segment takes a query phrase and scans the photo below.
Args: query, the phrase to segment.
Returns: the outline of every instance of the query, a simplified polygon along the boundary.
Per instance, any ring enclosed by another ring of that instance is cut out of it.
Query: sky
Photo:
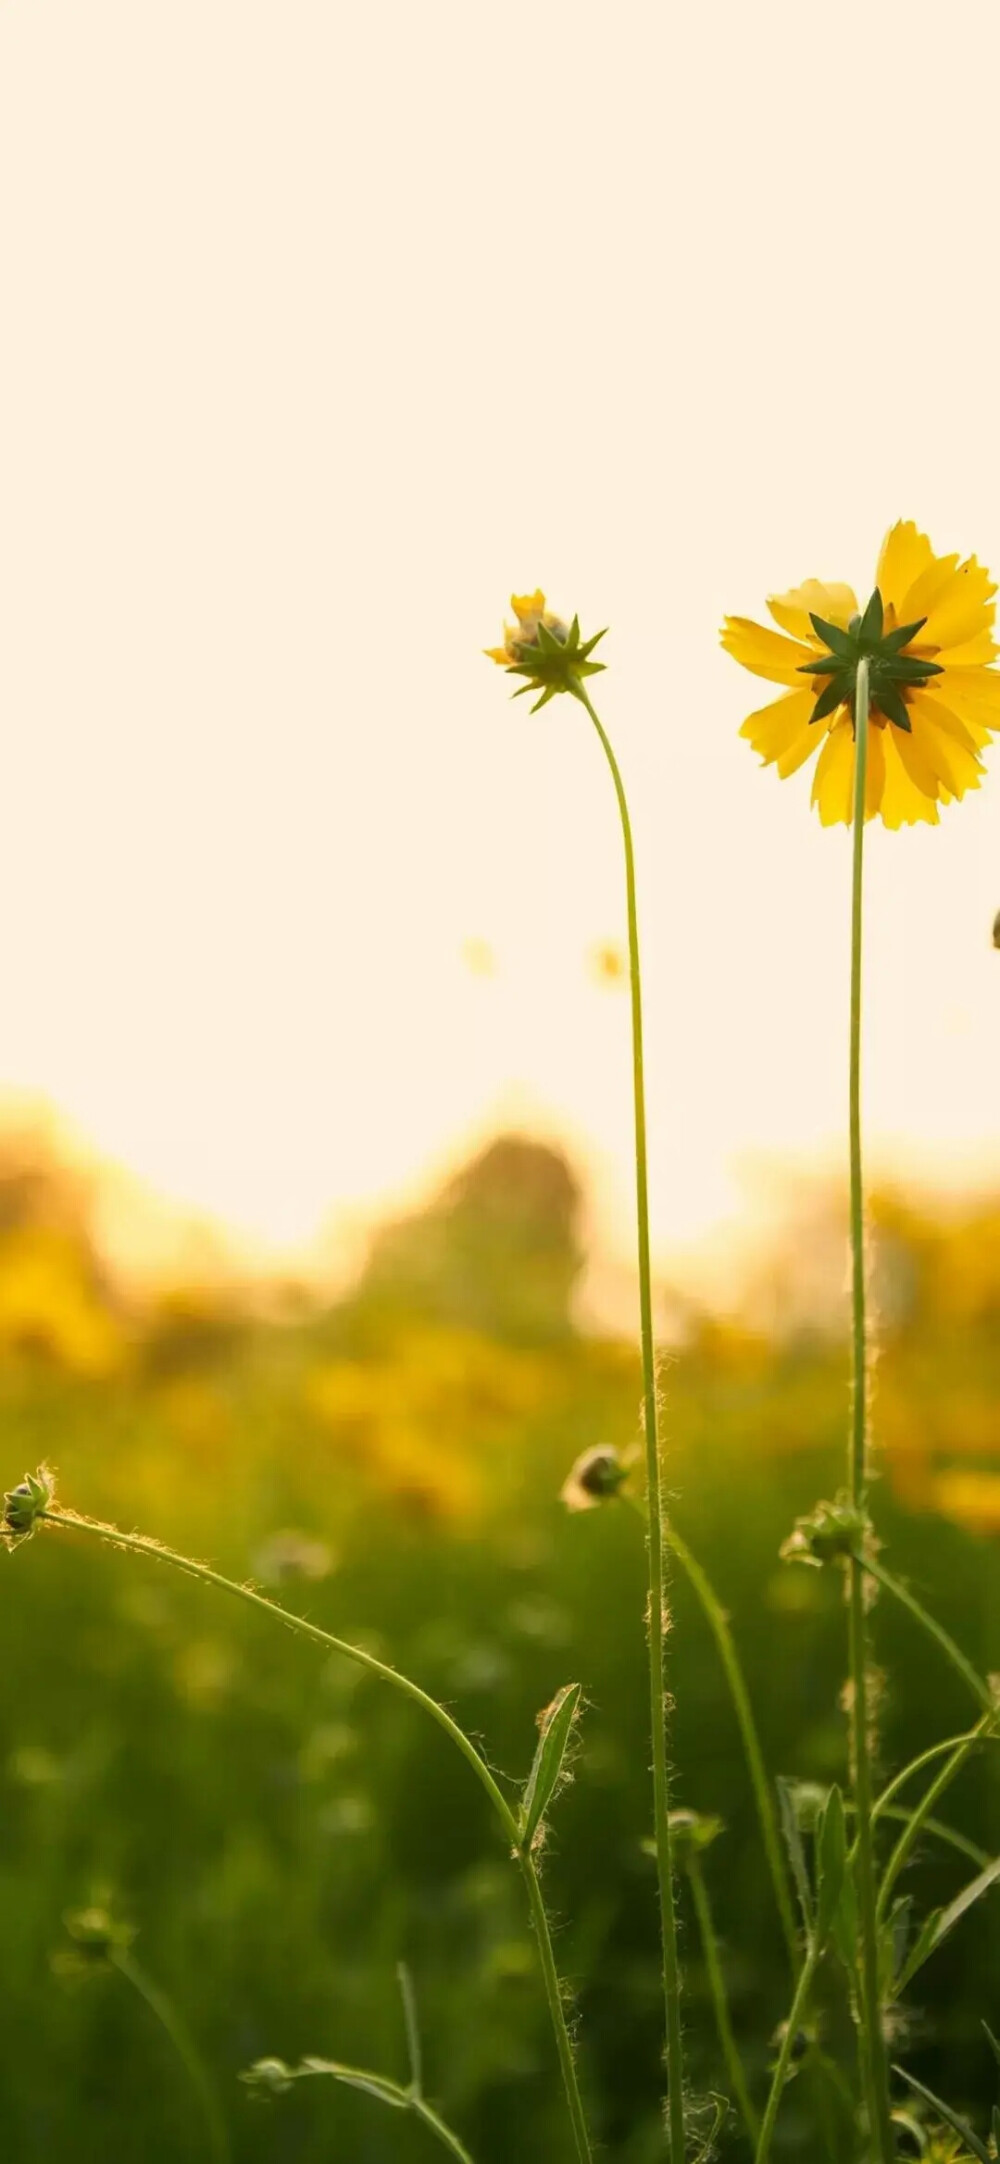
[[[834,16],[792,0],[679,8],[661,0],[330,4],[330,0],[0,0],[0,725],[3,742],[1,1090],[10,1102],[43,1101],[177,1210],[197,1210],[256,1248],[291,1254],[420,1193],[498,1126],[566,1140],[592,1184],[594,1236],[622,1259],[631,1255],[631,1087],[627,996],[597,979],[594,949],[624,939],[621,845],[607,774],[585,714],[563,699],[533,718],[480,651],[497,640],[508,594],[538,585],[587,631],[610,625],[598,693],[633,804],[645,977],[653,1228],[657,1254],[737,1243],[797,1176],[842,1161],[845,1132],[849,836],[819,829],[805,772],[781,784],[736,733],[765,690],[718,649],[718,622],[813,574],[870,586],[885,527],[913,516],[936,544],[1000,567],[1000,460],[993,306],[1000,11],[988,0],[938,13],[926,31],[898,0],[845,0]],[[867,833],[865,1117],[869,1163],[926,1183],[1000,1177],[1000,961],[989,935],[1000,897],[1000,751],[985,786],[928,830]]]

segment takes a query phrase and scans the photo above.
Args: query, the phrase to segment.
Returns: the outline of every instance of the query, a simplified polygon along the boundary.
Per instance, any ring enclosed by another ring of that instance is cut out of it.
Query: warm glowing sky
[[[869,585],[881,532],[900,513],[1000,567],[995,287],[1000,10],[989,0],[940,11],[927,39],[902,0],[848,0],[834,14],[790,0],[677,8],[665,0],[545,0],[520,10],[474,0],[143,0],[1,0],[0,17],[0,705],[4,734],[2,1084],[49,1097],[97,1144],[166,1192],[277,1244],[306,1240],[329,1213],[397,1195],[501,1118],[565,1131],[596,1163],[603,1226],[627,1248],[630,1111],[626,1000],[593,984],[587,951],[622,930],[619,835],[596,745],[565,700],[533,721],[485,661],[511,586],[542,585],[589,628],[610,622],[601,700],[633,795],[646,955],[655,1232],[660,1247],[704,1233],[741,1203],[740,1171],[757,1153],[790,1149],[810,1163],[840,1148],[844,1119],[848,837],[818,829],[804,774],[782,786],[735,736],[756,688],[716,647],[717,620],[815,572]],[[873,1155],[970,1176],[1000,1166],[1000,961],[988,937],[1000,896],[1000,751],[988,786],[929,832],[871,835],[866,1102]],[[490,943],[496,974],[475,975],[461,952],[470,937]]]

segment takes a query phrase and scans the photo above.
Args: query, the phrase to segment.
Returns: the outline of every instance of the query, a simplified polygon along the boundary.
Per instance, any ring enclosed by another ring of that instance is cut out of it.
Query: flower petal
[[[854,743],[851,723],[846,715],[830,732],[821,753],[814,778],[811,800],[818,810],[821,823],[826,826],[836,823],[849,824],[851,820],[854,776]]]
[[[884,732],[885,778],[881,810],[883,821],[888,828],[898,830],[901,826],[924,822],[935,824],[939,822],[938,805],[927,796],[911,777],[903,764],[898,748],[904,734],[889,726]]]
[[[930,562],[911,583],[904,596],[899,612],[900,623],[926,619],[952,583],[959,566],[959,556],[955,554],[944,558],[932,557]]]
[[[779,759],[809,725],[809,718],[815,701],[812,689],[805,688],[788,692],[770,704],[750,714],[742,724],[739,733],[748,740],[767,764]],[[813,732],[817,745],[823,732],[818,728]]]
[[[815,659],[816,650],[794,642],[769,629],[741,617],[725,617],[720,640],[726,651],[751,672],[778,683],[801,689],[803,680],[799,672],[801,667]]]
[[[954,667],[966,668],[987,666],[995,660],[1000,650],[989,630],[983,630],[970,640],[957,647],[949,647],[944,658],[945,664],[949,670]],[[917,641],[913,650],[917,652]]]
[[[961,798],[969,789],[978,787],[983,769],[977,754],[958,741],[947,725],[948,717],[937,701],[921,691],[915,691],[908,704],[912,725],[911,740],[937,777],[939,796],[943,787],[951,797]]]
[[[920,532],[913,521],[898,521],[888,532],[882,544],[876,572],[876,584],[881,594],[886,610],[893,609],[899,623],[913,620],[904,614],[902,604],[917,578],[933,561],[933,552],[927,536]]]
[[[845,712],[843,720],[835,724],[821,754],[813,784],[812,801],[818,807],[821,824],[852,823],[855,776],[855,742],[852,724]],[[883,740],[885,732],[881,727],[871,727],[869,731],[865,783],[865,821],[875,817],[881,806],[886,772]]]
[[[859,611],[854,591],[846,584],[811,579],[785,594],[767,598],[767,607],[775,622],[794,638],[817,648],[818,643],[809,615],[814,614],[846,630],[851,617]]]
[[[981,745],[989,740],[989,732],[1000,729],[1000,676],[983,668],[953,668],[949,662],[942,677],[938,681],[943,701],[969,728],[976,742]]]
[[[886,730],[878,727],[869,727],[865,783],[865,820],[869,820],[877,814],[881,806],[885,781],[885,766],[884,743]]]
[[[917,650],[929,649],[938,651],[961,647],[990,630],[996,614],[991,597],[998,591],[987,570],[974,557],[959,566],[936,599],[914,644]]]
[[[545,604],[545,596],[539,588],[533,594],[523,596],[511,595],[511,606],[521,625],[536,621],[544,614]]]

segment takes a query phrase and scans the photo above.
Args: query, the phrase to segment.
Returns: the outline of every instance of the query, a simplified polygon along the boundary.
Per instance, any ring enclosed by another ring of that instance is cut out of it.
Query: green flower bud
[[[37,1523],[46,1513],[54,1498],[54,1479],[48,1468],[42,1464],[33,1475],[26,1475],[23,1481],[4,1495],[2,1524],[0,1536],[11,1550],[21,1541],[31,1537]]]
[[[870,1530],[870,1522],[865,1514],[854,1507],[846,1497],[839,1496],[834,1503],[820,1502],[811,1513],[797,1520],[793,1531],[779,1550],[782,1560],[802,1562],[818,1568],[836,1560],[848,1560],[860,1551]]]

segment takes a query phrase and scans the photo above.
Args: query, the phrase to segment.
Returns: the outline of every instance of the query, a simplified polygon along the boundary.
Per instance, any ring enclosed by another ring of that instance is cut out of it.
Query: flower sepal
[[[564,635],[540,621],[534,641],[521,644],[521,659],[511,666],[509,673],[525,677],[526,681],[512,696],[519,697],[536,690],[541,693],[531,710],[536,711],[558,693],[566,692],[579,697],[581,680],[603,670],[605,664],[590,659],[593,650],[606,633],[604,629],[585,641],[581,641],[579,619],[576,615]]]

